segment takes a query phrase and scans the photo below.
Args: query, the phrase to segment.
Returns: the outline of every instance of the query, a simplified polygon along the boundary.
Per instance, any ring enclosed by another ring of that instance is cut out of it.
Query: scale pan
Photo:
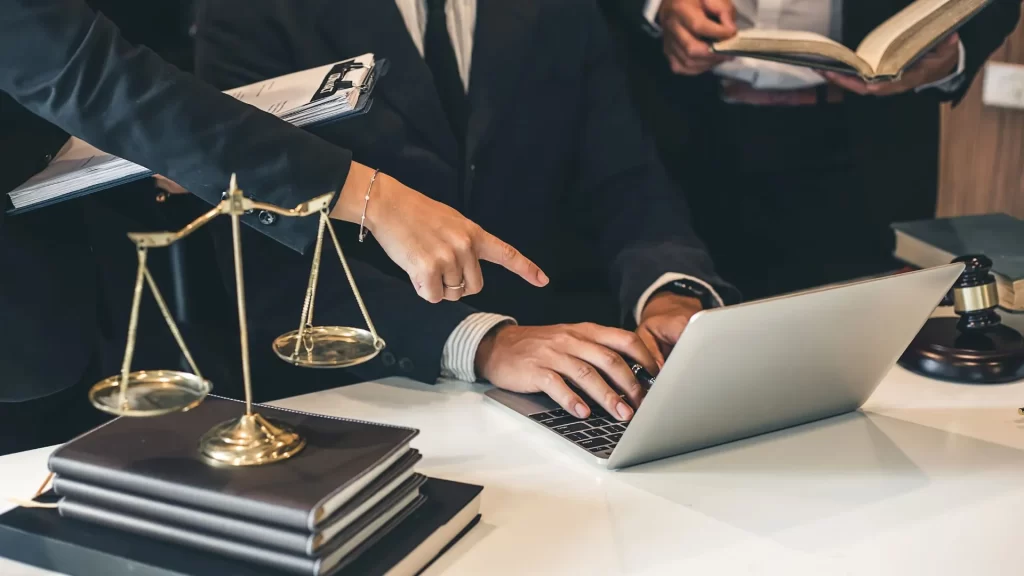
[[[126,401],[124,405],[120,404],[120,375],[111,376],[94,385],[89,392],[89,400],[98,409],[117,416],[140,417],[158,416],[188,410],[200,404],[213,387],[210,381],[190,373],[166,370],[134,371],[128,375]]]
[[[285,361],[298,366],[314,368],[343,368],[361,364],[375,357],[384,346],[377,347],[370,331],[350,327],[328,326],[315,326],[304,330],[305,344],[300,346],[298,355],[294,355],[298,331],[289,332],[277,338],[273,343],[273,349],[278,356]]]

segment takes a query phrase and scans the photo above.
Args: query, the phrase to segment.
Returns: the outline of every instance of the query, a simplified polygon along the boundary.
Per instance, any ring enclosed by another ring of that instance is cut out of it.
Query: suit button
[[[383,364],[387,367],[393,366],[395,364],[396,360],[393,354],[386,351],[381,354],[381,359]]]
[[[261,224],[268,225],[273,225],[277,219],[277,215],[271,212],[265,210],[261,210],[258,215],[258,219]]]
[[[46,154],[44,157],[44,161],[48,163],[53,159],[53,155],[51,154]]]
[[[402,371],[407,372],[411,372],[414,367],[413,362],[408,358],[402,358],[399,362],[399,367]]]

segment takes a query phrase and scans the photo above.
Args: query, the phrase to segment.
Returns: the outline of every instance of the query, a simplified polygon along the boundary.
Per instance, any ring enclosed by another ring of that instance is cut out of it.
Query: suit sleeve
[[[620,19],[628,25],[631,29],[649,31],[649,23],[646,19],[644,13],[648,0],[598,0],[598,4],[609,18]]]
[[[996,0],[961,28],[959,32],[965,51],[965,61],[964,78],[957,90],[947,93],[934,90],[940,99],[952,101],[956,105],[963,99],[976,76],[994,51],[1001,46],[1009,34],[1013,32],[1019,21],[1021,5],[1021,0]]]
[[[682,193],[673,187],[659,159],[650,136],[643,131],[642,125],[630,101],[624,74],[613,57],[606,27],[597,9],[588,9],[590,22],[586,64],[585,113],[581,138],[580,175],[581,187],[586,197],[594,200],[592,218],[605,261],[610,263],[610,280],[618,289],[623,320],[627,325],[631,320],[633,307],[646,289],[665,273],[674,272],[700,279],[713,287],[727,303],[739,299],[735,289],[719,277],[704,246],[692,230],[688,206]]]
[[[0,17],[0,89],[37,115],[97,147],[148,168],[171,179],[211,203],[217,203],[233,172],[237,173],[240,186],[254,199],[288,207],[324,193],[342,189],[351,161],[351,154],[221,93],[163,61],[149,49],[129,45],[110,21],[93,11],[81,0],[8,0]],[[316,218],[286,218],[272,227],[260,226],[253,214],[242,220],[296,251],[304,251],[316,237]]]

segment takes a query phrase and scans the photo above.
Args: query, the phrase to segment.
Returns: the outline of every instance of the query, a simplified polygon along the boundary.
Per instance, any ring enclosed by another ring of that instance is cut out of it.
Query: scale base
[[[292,331],[278,337],[273,343],[273,350],[281,359],[296,366],[312,368],[343,368],[361,364],[377,356],[384,346],[383,340],[375,340],[370,331],[350,327],[330,326],[314,326],[303,330],[305,343],[299,346],[298,354],[295,353],[298,331]]]
[[[232,466],[258,466],[285,460],[300,452],[306,446],[306,441],[290,427],[282,423],[269,420],[255,413],[250,415],[243,415],[239,419],[223,422],[210,429],[200,440],[199,449],[203,456],[215,463]]]
[[[1018,331],[1002,324],[979,330],[962,331],[958,329],[959,318],[930,318],[899,360],[899,364],[910,371],[932,378],[969,384],[998,384],[1024,379],[1024,339]]]
[[[135,371],[128,375],[124,404],[121,403],[121,376],[117,375],[106,378],[93,386],[89,392],[89,400],[97,409],[113,415],[132,417],[150,417],[188,410],[200,404],[213,387],[210,381],[191,373],[166,370]]]

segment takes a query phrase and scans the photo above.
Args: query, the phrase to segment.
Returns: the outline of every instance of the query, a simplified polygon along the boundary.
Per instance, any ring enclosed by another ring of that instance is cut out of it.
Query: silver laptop
[[[951,264],[935,268],[824,288],[734,306],[703,311],[693,317],[630,423],[617,422],[597,407],[586,421],[573,417],[544,395],[523,395],[492,388],[485,396],[524,417],[534,429],[609,468],[617,469],[847,413],[858,409],[871,395],[962,272],[963,264]]]

